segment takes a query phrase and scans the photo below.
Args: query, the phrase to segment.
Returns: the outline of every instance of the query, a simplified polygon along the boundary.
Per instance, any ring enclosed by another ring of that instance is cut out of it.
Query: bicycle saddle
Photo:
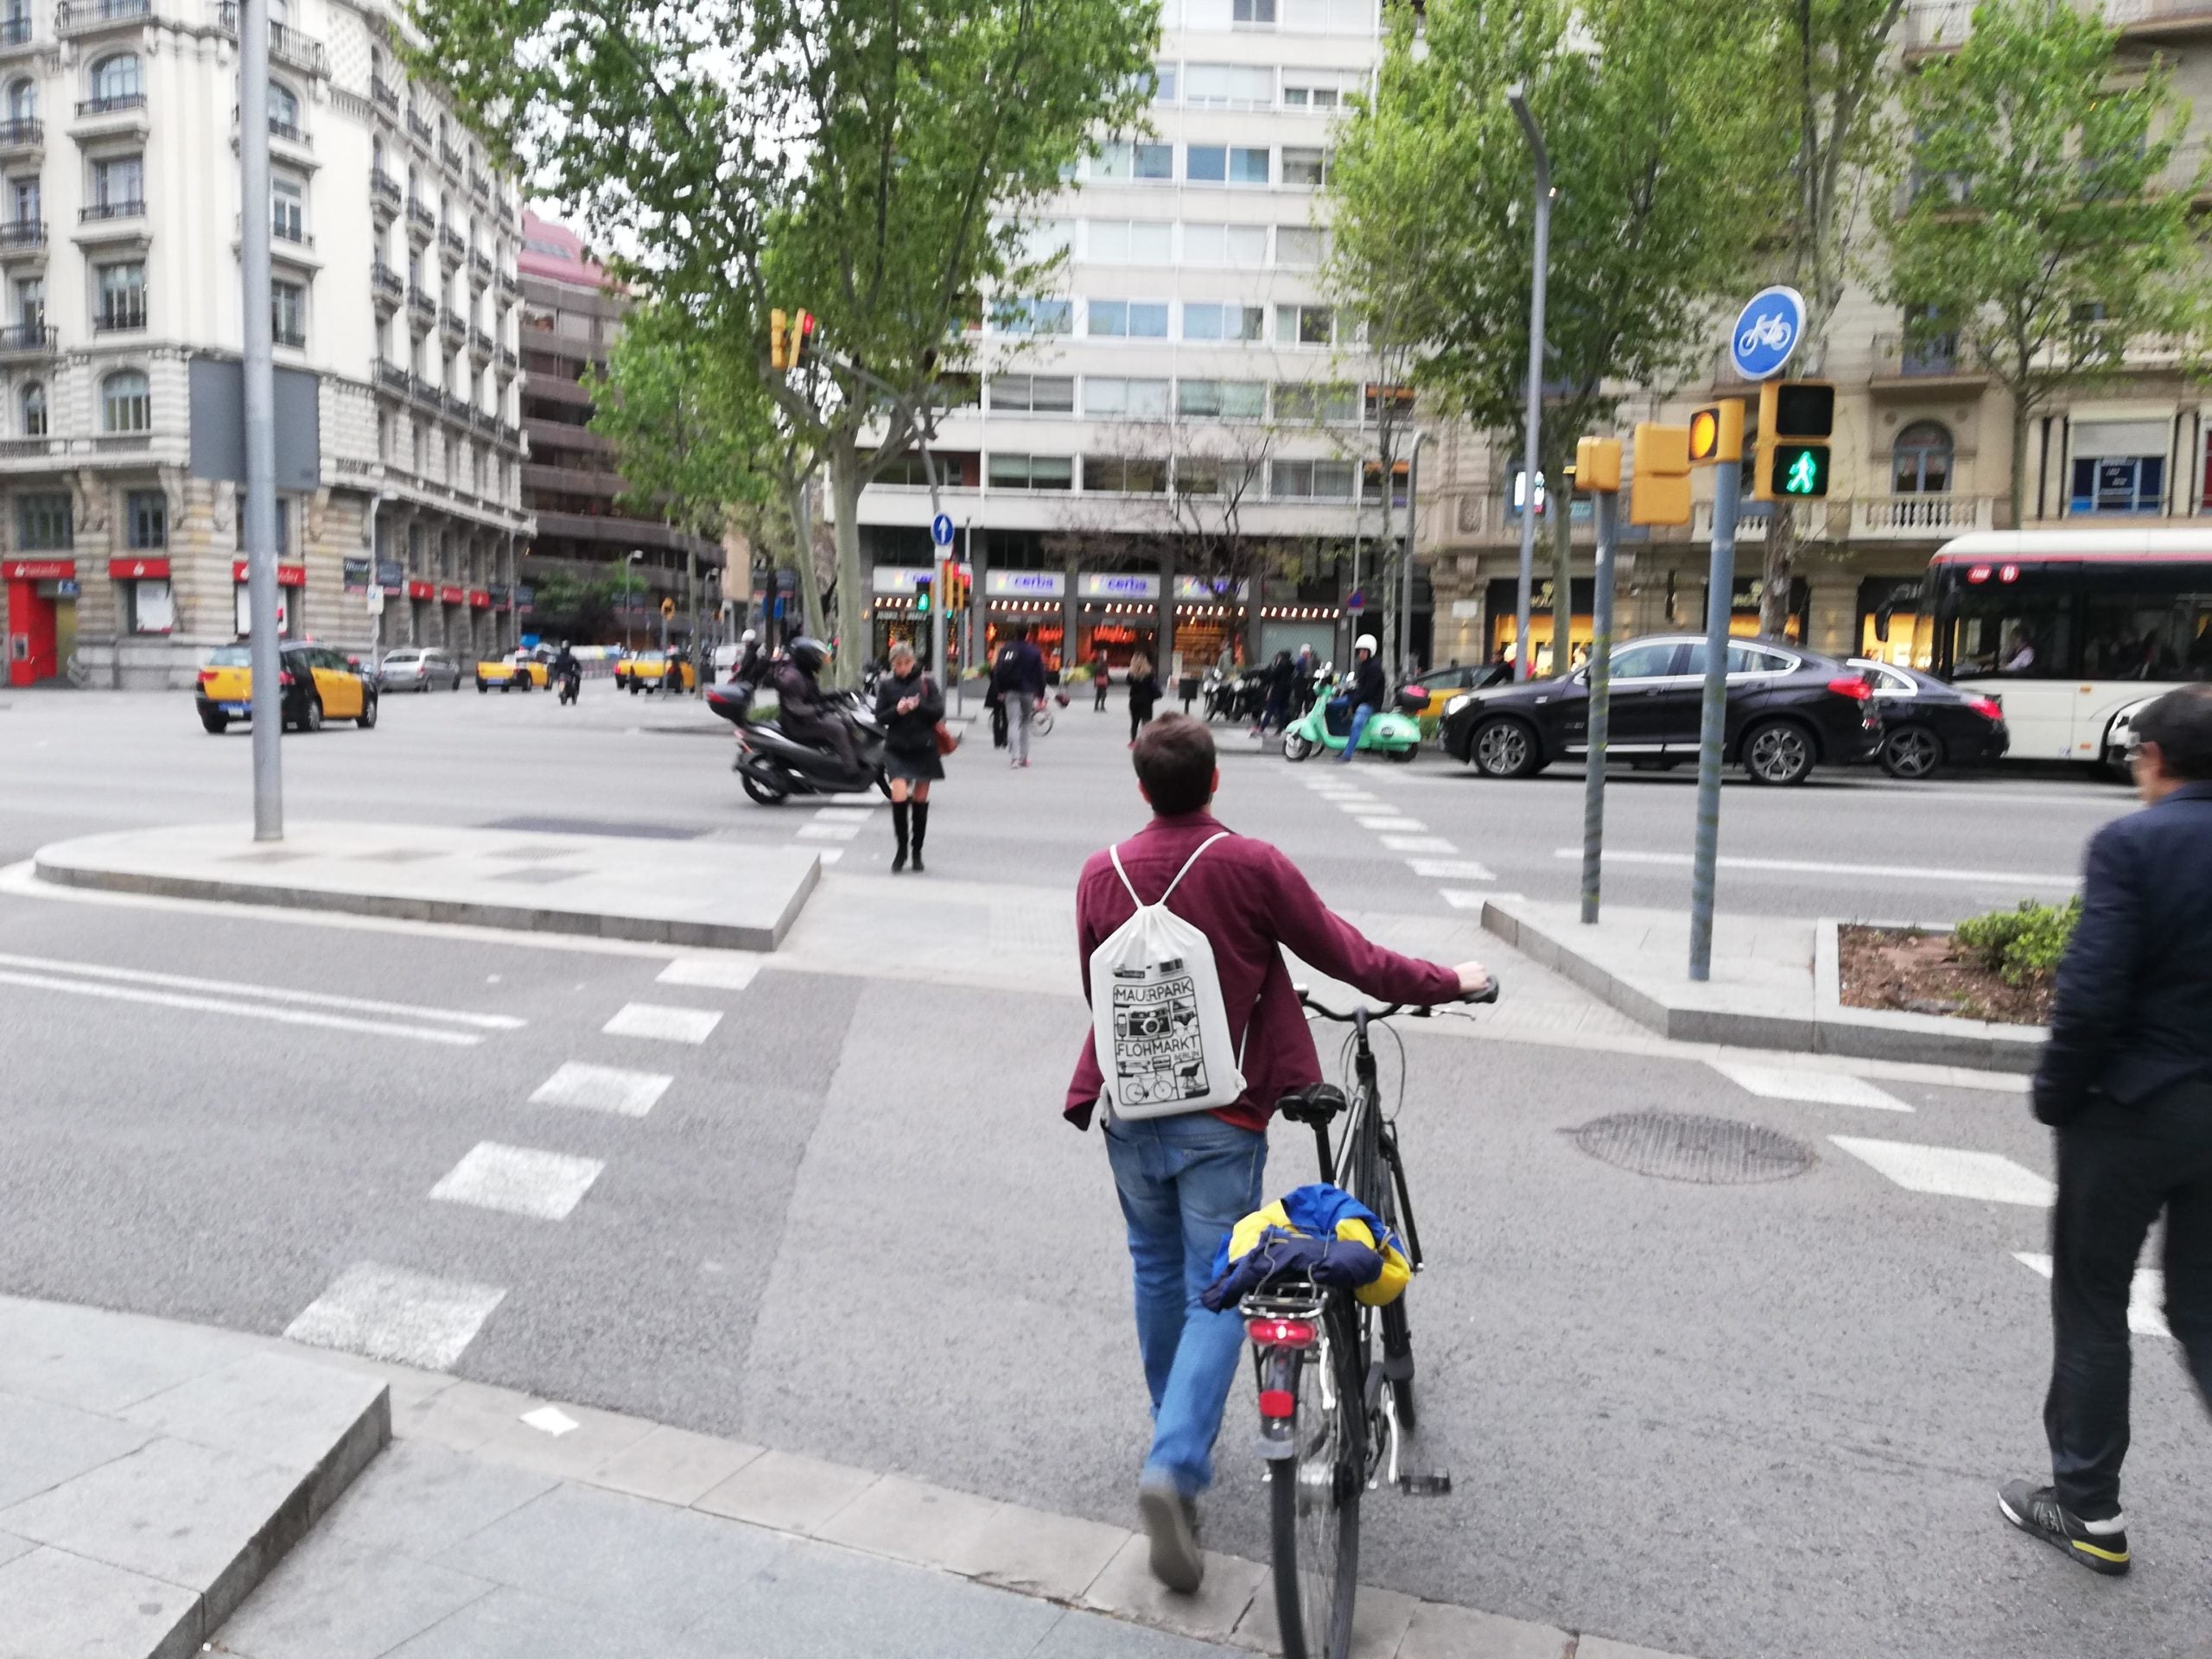
[[[1338,1113],[1346,1109],[1348,1103],[1341,1089],[1326,1083],[1317,1083],[1285,1096],[1277,1103],[1277,1110],[1291,1122],[1325,1128]]]

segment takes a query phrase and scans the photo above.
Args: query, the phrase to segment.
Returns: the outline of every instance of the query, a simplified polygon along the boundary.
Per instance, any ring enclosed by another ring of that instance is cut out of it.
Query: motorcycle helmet
[[[789,642],[787,654],[803,671],[810,674],[818,674],[829,658],[829,648],[822,642],[810,637],[800,636]]]
[[[1357,637],[1355,645],[1355,652],[1363,652],[1372,655],[1376,654],[1379,650],[1378,641],[1373,634],[1363,634]]]
[[[756,630],[747,628],[741,633],[740,644],[744,645],[752,645],[757,643],[758,636]]]

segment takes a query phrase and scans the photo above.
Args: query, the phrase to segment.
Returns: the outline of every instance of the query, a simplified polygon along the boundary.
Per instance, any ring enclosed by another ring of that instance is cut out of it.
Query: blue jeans
[[[1243,1319],[1233,1307],[1217,1313],[1205,1310],[1198,1299],[1212,1277],[1213,1255],[1236,1221],[1261,1205],[1266,1137],[1201,1112],[1134,1122],[1108,1118],[1103,1131],[1127,1228],[1134,1269],[1136,1322],[1155,1429],[1144,1473],[1167,1475],[1185,1496],[1195,1495],[1212,1482],[1211,1454],[1243,1346]]]
[[[1338,764],[1347,764],[1351,760],[1369,722],[1376,711],[1376,705],[1362,703],[1354,708],[1344,748],[1338,757]]]

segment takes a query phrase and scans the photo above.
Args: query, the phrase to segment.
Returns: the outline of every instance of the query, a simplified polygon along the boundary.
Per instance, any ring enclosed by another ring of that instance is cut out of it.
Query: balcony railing
[[[406,215],[411,230],[420,232],[426,237],[435,232],[436,223],[435,216],[429,207],[418,199],[410,197],[406,203]]]
[[[395,308],[404,302],[406,294],[406,284],[397,271],[379,260],[372,264],[372,292],[378,303],[388,308]]]
[[[406,111],[406,123],[409,132],[416,139],[427,146],[435,142],[435,130],[429,120],[411,106]]]
[[[467,245],[464,238],[449,225],[441,229],[439,239],[442,249],[456,263],[461,261],[466,256]]]
[[[57,39],[67,39],[115,28],[137,25],[150,21],[153,14],[152,0],[64,0],[56,7],[55,29]]]
[[[59,346],[57,332],[52,326],[39,323],[16,323],[0,327],[0,355],[53,355]]]
[[[0,19],[0,49],[26,46],[32,42],[34,29],[32,17],[26,15]]]
[[[289,24],[273,22],[269,24],[269,45],[270,59],[290,65],[311,75],[327,74],[327,60],[322,43]],[[224,0],[219,9],[219,28],[235,37],[238,30],[238,9],[235,0]]]
[[[410,314],[427,322],[435,320],[438,308],[435,297],[419,286],[410,285],[407,289],[406,302]]]
[[[1973,0],[1945,0],[1944,3],[1910,6],[1905,10],[1903,46],[1907,54],[1955,51],[1969,31],[1974,8]]]
[[[495,274],[495,268],[490,258],[480,251],[472,249],[468,256],[468,263],[472,276],[485,283],[490,282]]]
[[[274,346],[295,349],[303,349],[306,343],[303,327],[278,324],[272,327],[272,342]]]
[[[271,232],[273,242],[289,245],[296,248],[312,250],[315,246],[315,237],[298,225],[272,222]]]
[[[402,210],[404,201],[404,191],[397,180],[380,170],[372,170],[371,185],[374,204],[387,213],[396,213]]]
[[[469,343],[472,353],[480,361],[489,361],[494,354],[497,346],[490,335],[480,328],[472,327],[469,330]]]
[[[1853,538],[1883,540],[1939,539],[1969,531],[1992,530],[1995,525],[1997,498],[1945,493],[1901,494],[1864,498],[1853,503]]]
[[[0,222],[0,252],[44,248],[47,242],[47,227],[43,220],[16,219]]]
[[[508,374],[518,372],[519,366],[518,357],[512,348],[501,345],[496,347],[496,362],[500,370]]]
[[[408,377],[408,390],[410,396],[433,408],[437,406],[439,395],[437,390],[420,375],[410,373]]]
[[[0,151],[11,150],[39,147],[43,142],[43,126],[40,120],[30,118],[15,118],[0,122]]]
[[[399,94],[395,88],[379,78],[372,77],[372,93],[373,101],[395,115],[400,108]]]
[[[1981,374],[1981,371],[1961,359],[1955,333],[1914,340],[1902,334],[1881,334],[1873,337],[1874,373],[1878,378],[1934,378]]]
[[[410,377],[406,370],[401,365],[379,359],[375,365],[375,377],[378,387],[404,396],[409,391]]]
[[[458,148],[449,143],[442,142],[440,145],[441,158],[448,169],[458,175],[463,173],[465,165],[463,156]]]
[[[518,277],[516,274],[503,269],[498,273],[497,284],[501,294],[510,299],[518,297],[520,292]]]
[[[2178,35],[2212,27],[2212,0],[2106,0],[2102,20],[2107,26],[2119,29],[2127,35],[2140,37]]]
[[[143,198],[133,198],[125,200],[96,202],[80,208],[80,223],[96,222],[143,217],[146,210]]]
[[[143,330],[147,327],[147,309],[142,296],[134,302],[107,305],[95,314],[92,325],[95,333],[111,333]]]
[[[468,175],[468,184],[473,193],[480,199],[488,198],[490,187],[487,175],[482,169],[470,168]]]
[[[80,118],[143,110],[148,103],[143,91],[99,97],[79,101],[76,106],[76,113]]]
[[[468,332],[468,324],[463,316],[449,308],[442,309],[441,322],[442,332],[457,344],[465,342]]]

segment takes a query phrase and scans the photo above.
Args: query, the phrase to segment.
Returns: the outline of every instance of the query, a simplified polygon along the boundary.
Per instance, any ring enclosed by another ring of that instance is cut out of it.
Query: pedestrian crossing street
[[[290,1323],[284,1334],[292,1340],[429,1370],[451,1370],[507,1294],[506,1287],[442,1278],[372,1261],[348,1266]],[[527,1104],[546,1109],[544,1140],[558,1142],[562,1112],[579,1111],[643,1122],[676,1081],[673,1074],[640,1066],[656,1052],[702,1046],[722,1022],[727,1008],[634,1001],[624,1003],[599,1030],[605,1053],[563,1062],[527,1096]],[[549,1146],[520,1146],[485,1140],[474,1147],[424,1194],[426,1202],[467,1206],[513,1219],[518,1227],[558,1224],[584,1204],[607,1163]],[[759,973],[760,959],[733,951],[674,957],[657,976],[658,985],[695,993],[742,994]],[[565,1431],[557,1425],[537,1425],[549,1434]]]

